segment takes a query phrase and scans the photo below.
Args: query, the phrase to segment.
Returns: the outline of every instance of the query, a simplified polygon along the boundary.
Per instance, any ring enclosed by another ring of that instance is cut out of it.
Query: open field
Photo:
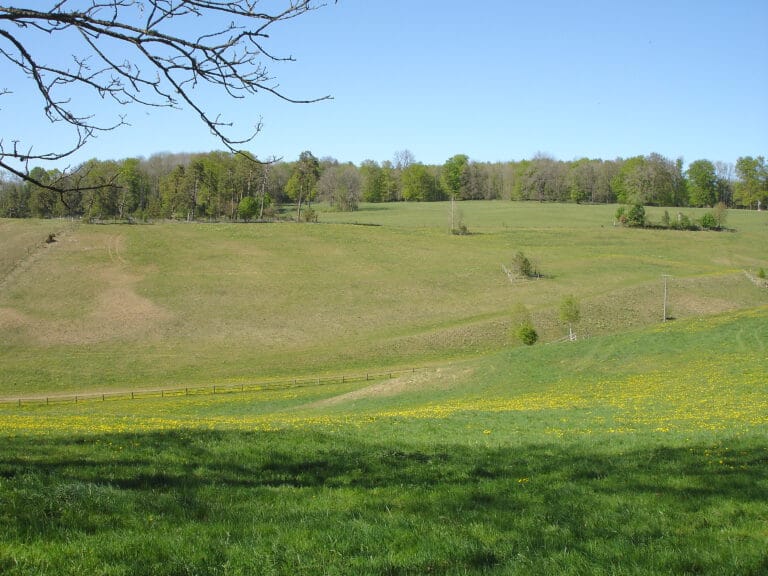
[[[0,239],[9,240],[0,285],[0,398],[99,391],[125,394],[83,401],[0,403],[0,573],[75,575],[385,574],[762,575],[768,570],[768,294],[742,272],[766,266],[767,214],[729,213],[730,233],[697,233],[613,228],[613,207],[478,202],[459,205],[472,236],[448,235],[448,204],[373,206],[354,214],[320,213],[321,225],[64,225],[59,243],[39,246],[51,223],[0,223]],[[545,343],[530,347],[511,345],[508,337],[510,309],[519,301],[529,307]],[[519,249],[537,261],[545,279],[511,283],[499,268]],[[577,342],[557,342],[566,332],[556,319],[560,300],[573,293],[583,306]],[[387,372],[396,376],[370,380],[323,380],[322,384],[255,389],[278,378]],[[197,393],[129,396],[131,390],[189,386]],[[669,274],[669,321],[662,324],[662,274]],[[226,393],[206,392],[218,383]]]
[[[509,345],[510,310],[519,302],[531,310],[543,341],[553,341],[565,333],[556,316],[562,297],[572,293],[582,304],[581,336],[595,336],[658,323],[662,314],[663,274],[670,274],[669,315],[680,319],[748,308],[768,302],[768,293],[747,280],[742,270],[766,266],[764,248],[768,232],[765,213],[731,213],[729,223],[737,233],[698,233],[621,229],[611,226],[614,207],[478,202],[458,205],[473,236],[457,237],[447,233],[448,204],[375,205],[353,214],[322,213],[321,220],[352,219],[381,226],[265,224],[239,225],[180,224],[79,226],[25,262],[23,246],[18,248],[24,272],[8,276],[0,293],[0,357],[3,361],[0,396],[47,393],[223,383],[263,378],[365,370],[381,367],[418,365],[487,353]],[[511,284],[501,268],[520,249],[536,261],[547,279]],[[34,246],[44,238],[39,222],[23,235]]]

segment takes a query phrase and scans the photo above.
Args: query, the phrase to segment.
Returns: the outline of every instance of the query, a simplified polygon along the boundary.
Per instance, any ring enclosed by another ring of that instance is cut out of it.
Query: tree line
[[[768,207],[768,165],[764,157],[739,157],[735,164],[697,159],[685,168],[682,159],[670,159],[658,154],[610,160],[584,158],[565,162],[542,154],[526,160],[490,163],[471,160],[466,154],[456,154],[439,166],[419,163],[407,149],[382,162],[367,160],[358,165],[329,158],[318,158],[307,150],[295,161],[260,161],[246,152],[213,152],[197,154],[159,154],[146,158],[87,161],[70,172],[33,168],[34,183],[0,172],[0,217],[79,217],[89,219],[271,220],[283,216],[307,221],[315,218],[312,201],[322,201],[341,211],[356,210],[360,202],[378,202],[494,199],[687,207],[714,206],[721,203],[728,207],[758,209]]]

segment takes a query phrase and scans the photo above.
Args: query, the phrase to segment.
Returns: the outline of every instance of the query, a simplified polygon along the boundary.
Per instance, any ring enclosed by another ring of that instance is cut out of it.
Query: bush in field
[[[626,224],[631,227],[644,227],[646,224],[646,214],[644,206],[641,204],[635,204],[631,206],[627,213]]]
[[[638,227],[644,227],[647,223],[645,209],[642,204],[634,204],[628,208],[625,206],[620,206],[615,213],[615,220],[623,226]]]
[[[516,333],[518,338],[523,344],[528,345],[532,345],[536,343],[538,339],[538,335],[533,325],[531,324],[526,324],[519,326]]]
[[[713,214],[717,222],[718,228],[724,228],[726,223],[727,217],[727,206],[722,202],[718,202],[715,206],[713,210]]]
[[[713,212],[706,212],[701,218],[699,222],[702,229],[708,230],[712,230],[719,229],[720,227],[715,216]]]
[[[512,310],[511,336],[516,340],[526,345],[534,345],[538,339],[538,335],[535,329],[530,313],[524,304],[520,303]]]
[[[672,228],[680,230],[697,230],[698,226],[689,216],[682,213],[678,212],[677,216],[677,220],[672,224]]]
[[[512,271],[517,275],[524,278],[537,278],[541,276],[533,262],[522,252],[518,251],[513,258],[512,263]]]

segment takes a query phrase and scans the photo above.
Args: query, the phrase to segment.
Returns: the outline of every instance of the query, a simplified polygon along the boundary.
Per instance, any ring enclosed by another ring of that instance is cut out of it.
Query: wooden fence
[[[35,396],[11,398],[0,398],[0,404],[11,404],[20,407],[31,404],[42,405],[49,405],[65,403],[102,402],[109,400],[136,400],[152,398],[176,398],[189,396],[227,394],[264,391],[353,382],[383,380],[414,373],[424,368],[405,369],[355,375],[328,376],[242,383],[217,384],[204,386],[171,387],[128,391],[81,393],[43,396]]]

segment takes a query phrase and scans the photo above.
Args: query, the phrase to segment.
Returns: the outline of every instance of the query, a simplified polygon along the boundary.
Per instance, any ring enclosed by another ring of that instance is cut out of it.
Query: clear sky
[[[286,104],[265,93],[238,104],[208,92],[201,96],[209,109],[236,123],[235,134],[246,134],[261,117],[264,130],[246,148],[263,158],[274,156],[293,161],[304,150],[343,161],[388,160],[399,150],[409,149],[418,161],[437,165],[459,152],[479,161],[520,160],[542,152],[563,160],[585,157],[609,159],[658,152],[668,157],[733,162],[740,156],[768,155],[768,0],[646,0],[642,2],[557,0],[519,2],[511,0],[341,0],[336,4],[273,28],[270,49],[278,54],[295,56],[296,62],[270,66],[284,93],[301,99],[331,94],[334,100],[308,105]],[[70,161],[147,156],[157,152],[196,152],[223,148],[190,112],[125,109],[130,126],[99,137]],[[7,142],[17,137],[41,150],[44,144],[56,142],[56,131],[35,119],[40,109],[19,80],[13,80],[14,96],[0,98],[0,136]],[[68,48],[63,40],[49,47],[63,54]],[[0,61],[0,85],[7,72],[7,64]]]

